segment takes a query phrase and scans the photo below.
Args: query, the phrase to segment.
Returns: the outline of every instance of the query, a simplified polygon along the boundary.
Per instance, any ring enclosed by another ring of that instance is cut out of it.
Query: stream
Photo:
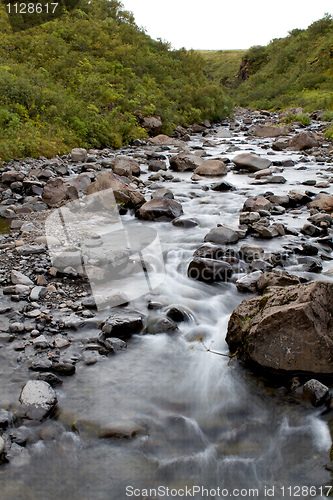
[[[278,380],[274,386],[262,377],[257,377],[235,360],[209,352],[229,353],[225,338],[229,316],[241,301],[251,295],[238,292],[234,283],[205,283],[189,279],[186,273],[192,255],[210,229],[220,223],[237,227],[240,208],[248,197],[271,191],[281,195],[293,189],[320,191],[314,187],[298,186],[305,179],[322,179],[329,165],[321,165],[322,177],[318,176],[318,165],[312,160],[302,164],[302,153],[287,151],[266,156],[273,161],[292,159],[296,166],[284,168],[282,175],[287,179],[286,184],[253,185],[248,174],[231,171],[222,178],[238,189],[222,193],[202,190],[219,179],[206,177],[196,182],[191,181],[192,172],[175,173],[181,182],[169,181],[161,187],[167,187],[182,204],[185,215],[197,219],[198,226],[187,229],[173,226],[170,222],[137,222],[130,213],[123,216],[124,222],[153,227],[158,233],[164,257],[165,275],[163,283],[152,292],[131,302],[130,307],[152,317],[160,312],[147,309],[148,301],[159,302],[165,307],[180,306],[189,312],[191,320],[179,324],[179,333],[133,336],[126,349],[91,366],[78,365],[76,375],[65,379],[63,385],[56,389],[58,398],[56,419],[45,423],[45,438],[33,440],[34,426],[28,453],[0,468],[1,500],[122,500],[128,498],[151,499],[188,497],[197,499],[208,498],[325,498],[333,485],[331,474],[325,467],[329,460],[333,422],[331,413],[323,414],[323,408],[314,409],[286,396],[286,390]],[[249,137],[240,132],[228,140],[208,136],[212,146],[203,146],[208,156],[232,158],[241,152],[256,152],[264,156],[273,140]],[[10,357],[10,346],[0,350],[2,378],[0,398],[4,401],[18,400],[17,388],[27,380],[27,376]],[[289,211],[274,220],[299,230],[310,214],[305,206],[296,212]],[[136,429],[134,439],[98,438],[98,429],[109,426]],[[247,237],[246,242],[259,244],[266,250],[277,250],[298,237],[289,235],[268,240]],[[206,139],[200,136],[193,136],[187,146],[199,151]],[[312,279],[331,279],[320,275],[307,273],[306,277]],[[88,328],[73,334],[88,337],[91,333]],[[296,265],[286,270],[305,276]],[[323,261],[324,271],[333,267],[330,261]],[[239,147],[241,151],[226,152],[231,145]],[[238,249],[246,240],[241,240],[230,248]],[[333,194],[333,183],[324,191]],[[140,153],[140,148],[125,151]],[[147,181],[150,172],[140,177]],[[168,156],[175,151],[162,151]]]

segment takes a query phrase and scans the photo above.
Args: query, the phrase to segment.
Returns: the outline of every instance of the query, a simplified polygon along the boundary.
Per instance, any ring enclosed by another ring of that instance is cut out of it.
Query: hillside
[[[328,13],[325,17],[313,23],[306,30],[293,29],[286,38],[275,39],[266,46],[255,46],[248,50],[244,57],[240,74],[239,86],[232,94],[236,104],[257,109],[282,109],[299,106],[303,107],[305,111],[313,111],[317,109],[333,109],[333,19]]]
[[[246,53],[246,50],[201,50],[200,53],[204,58],[206,62],[206,69],[205,69],[207,76],[215,82],[217,82],[228,87],[233,87],[237,82],[237,76],[242,60]]]
[[[74,10],[66,12],[59,18],[35,27],[13,33],[3,3],[0,9],[0,161],[15,157],[34,156],[51,156],[57,153],[64,153],[76,146],[100,148],[107,145],[117,147],[146,135],[145,130],[139,126],[138,116],[160,115],[163,122],[162,132],[169,133],[178,125],[184,126],[207,119],[213,121],[223,118],[231,112],[231,103],[220,86],[206,77],[202,69],[204,62],[201,54],[183,49],[172,51],[167,43],[152,39],[136,25],[132,14],[123,10],[121,3],[115,0],[80,0]]]

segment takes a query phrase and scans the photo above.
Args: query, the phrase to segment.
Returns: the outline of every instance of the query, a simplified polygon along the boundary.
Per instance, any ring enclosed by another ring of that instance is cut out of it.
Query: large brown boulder
[[[147,202],[142,205],[139,211],[139,217],[143,219],[154,221],[165,221],[172,220],[180,216],[183,212],[181,204],[173,199],[164,197],[162,198],[155,198]]]
[[[219,176],[226,175],[228,171],[228,169],[222,160],[208,160],[203,162],[200,166],[195,169],[194,173],[198,175],[205,176]]]
[[[310,208],[315,208],[319,210],[324,210],[327,212],[333,212],[333,196],[323,194],[318,196],[318,198],[308,204],[309,209]]]
[[[294,285],[283,287],[268,287],[263,296],[244,300],[233,312],[229,321],[226,340],[232,353],[238,350],[238,354],[246,363],[273,371],[296,372],[306,372],[316,374],[333,374],[333,284],[318,281],[307,284]]]
[[[297,134],[293,137],[290,140],[288,146],[292,148],[294,148],[298,150],[304,150],[319,146],[319,143],[317,138],[313,132],[308,131],[304,131]]]
[[[148,133],[153,136],[157,136],[159,134],[163,124],[161,119],[160,116],[155,117],[151,116],[147,116],[149,117],[143,117],[140,121],[140,125],[147,130]]]
[[[183,153],[174,156],[170,158],[170,168],[171,170],[180,172],[185,171],[193,171],[203,163],[203,161],[198,155]]]
[[[98,176],[97,180],[88,186],[86,191],[87,195],[91,195],[100,192],[99,200],[105,208],[110,208],[113,203],[113,197],[107,194],[112,190],[116,202],[123,204],[127,207],[132,208],[140,206],[146,201],[143,195],[137,190],[129,186],[118,176],[110,172],[103,172]],[[107,191],[104,196],[102,191]]]
[[[74,200],[78,198],[78,190],[70,182],[66,181],[59,177],[60,178],[50,179],[45,186],[42,193],[42,199],[48,206],[53,208],[57,208],[61,206],[70,201]]]

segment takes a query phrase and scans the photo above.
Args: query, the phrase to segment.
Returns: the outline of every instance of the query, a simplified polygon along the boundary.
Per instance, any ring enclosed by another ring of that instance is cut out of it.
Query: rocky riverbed
[[[153,367],[151,352],[159,355],[166,374],[173,383],[182,358],[172,354],[172,342],[180,342],[183,349],[207,354],[207,350],[231,355],[229,367],[220,356],[202,370],[206,377],[219,362],[227,371],[233,365],[240,377],[253,377],[242,365],[274,378],[262,391],[279,404],[300,407],[297,417],[308,433],[314,432],[328,463],[330,442],[323,427],[330,418],[330,378],[332,374],[333,338],[332,308],[333,278],[333,146],[322,136],[327,124],[314,119],[307,128],[298,123],[285,127],[277,114],[237,109],[234,117],[217,126],[194,126],[188,130],[178,128],[173,137],[160,135],[117,151],[74,149],[70,156],[13,161],[2,167],[0,189],[2,232],[0,239],[1,283],[0,334],[3,385],[0,395],[1,454],[4,470],[9,469],[3,498],[20,498],[13,484],[16,467],[27,467],[41,446],[50,449],[49,442],[72,449],[77,440],[130,440],[144,445],[144,461],[152,454],[158,461],[163,444],[158,414],[166,403],[150,405],[147,418],[135,416],[138,401],[127,417],[102,402],[99,417],[90,416],[91,410],[82,410],[92,396],[87,387],[98,394],[108,378],[108,369],[121,386],[119,373],[136,371],[134,354]],[[190,421],[197,429],[189,433],[197,451],[213,442],[218,456],[231,456],[235,442],[242,442],[241,458],[262,456],[256,442],[257,430],[229,426],[227,417],[219,423],[216,415],[208,421],[202,416]],[[159,240],[162,260],[156,246],[145,256],[144,275],[150,279],[148,289],[140,288],[143,276],[135,246],[143,234],[142,245]],[[189,402],[180,399],[166,404],[178,415],[167,426],[181,430]],[[115,400],[146,398],[150,389],[134,391],[127,380]],[[106,229],[120,229],[134,236],[124,243],[120,232],[109,239]],[[48,489],[46,496],[30,484],[32,498],[54,498]],[[315,467],[314,481],[323,481],[323,461]],[[314,406],[328,413],[320,425],[316,419]],[[109,481],[95,498],[108,499]],[[98,386],[89,385],[90,374],[97,378],[104,373]],[[162,460],[157,466],[163,478],[169,477]],[[172,457],[183,454],[176,445],[169,447]],[[243,446],[246,433],[250,438],[250,456]],[[165,265],[165,279],[153,280],[161,271]],[[225,434],[216,445],[216,437],[223,427]],[[191,474],[182,466],[184,482]],[[163,356],[167,356],[173,368],[164,365]],[[132,462],[126,452],[120,463]],[[214,407],[214,394],[209,393],[208,399]],[[156,436],[153,449],[148,436]],[[245,412],[257,413],[250,405]],[[79,498],[79,479],[75,486]],[[146,470],[156,467],[150,462]]]

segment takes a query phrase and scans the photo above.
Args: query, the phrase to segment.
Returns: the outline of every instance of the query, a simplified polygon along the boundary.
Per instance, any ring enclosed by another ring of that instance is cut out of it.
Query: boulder
[[[281,151],[287,148],[289,144],[289,140],[285,139],[277,139],[272,145],[272,149],[275,151]]]
[[[149,201],[143,204],[140,208],[138,213],[139,217],[146,220],[157,221],[165,221],[172,220],[180,216],[183,212],[181,204],[173,199],[164,197],[162,198],[156,198]]]
[[[166,145],[183,146],[183,142],[174,138],[167,136],[163,134],[160,134],[148,140],[148,144],[157,146]]]
[[[205,160],[200,166],[195,169],[194,173],[198,175],[205,176],[219,176],[226,175],[228,171],[228,169],[222,160]]]
[[[225,281],[232,276],[233,272],[232,266],[226,262],[212,259],[202,258],[194,258],[190,263],[188,267],[187,274],[190,278],[201,281],[208,282],[221,281]]]
[[[256,172],[260,170],[267,169],[272,163],[269,159],[263,158],[258,155],[251,153],[241,153],[232,160],[237,170],[247,170],[251,172]]]
[[[289,206],[299,206],[304,205],[310,202],[311,198],[305,193],[297,190],[292,190],[288,193],[289,199]],[[281,204],[283,207],[282,203]]]
[[[319,146],[319,142],[317,138],[313,132],[307,131],[302,131],[291,138],[288,144],[288,147],[293,148],[297,150],[304,150]]]
[[[269,211],[272,206],[271,202],[267,199],[264,197],[259,197],[249,197],[244,203],[242,211],[245,212],[257,212],[260,210],[265,210]]]
[[[257,125],[252,129],[250,129],[250,131],[254,136],[262,138],[266,138],[284,136],[289,132],[284,127],[280,127],[265,125]]]
[[[140,121],[140,125],[147,130],[148,133],[153,136],[157,136],[159,133],[163,125],[161,118],[160,119],[160,116],[153,117],[155,116],[149,116],[147,117],[143,117]]]
[[[238,232],[234,229],[225,225],[221,225],[221,226],[211,229],[204,239],[205,242],[210,242],[215,243],[220,245],[231,244],[236,243],[240,237]]]
[[[285,271],[277,271],[273,270],[273,271],[262,274],[259,279],[257,283],[257,288],[259,292],[263,292],[266,288],[274,286],[283,286],[283,287],[292,285],[296,285],[301,283],[299,278],[295,275],[291,275]]]
[[[248,274],[240,278],[236,281],[236,286],[238,291],[247,293],[250,292],[256,292],[257,290],[257,283],[262,274],[262,270],[258,270]]]
[[[184,216],[180,216],[172,220],[172,224],[177,227],[188,228],[190,228],[198,226],[198,224],[197,220],[194,219],[189,217]]]
[[[25,414],[29,418],[35,420],[41,420],[47,416],[54,408],[57,402],[57,398],[55,393],[51,386],[47,382],[40,380],[31,380],[26,383],[21,392],[19,399]]]
[[[170,169],[174,171],[182,172],[183,171],[193,171],[203,163],[203,161],[198,155],[183,153],[170,157]]]
[[[230,138],[232,137],[232,133],[227,129],[220,129],[215,135],[216,138]]]
[[[152,199],[156,199],[165,198],[174,199],[174,195],[173,195],[172,191],[166,188],[160,188],[153,192],[152,197]]]
[[[264,251],[262,247],[258,245],[253,244],[245,243],[240,248],[239,252],[241,256],[246,262],[250,262],[256,259],[260,259],[264,255]]]
[[[73,148],[71,152],[71,158],[73,162],[82,162],[86,161],[87,157],[87,150],[83,148]]]
[[[121,203],[125,206],[131,208],[140,206],[146,201],[143,195],[137,190],[129,186],[118,176],[110,172],[103,172],[98,176],[97,180],[88,186],[86,192],[88,196],[95,193],[100,193],[99,200],[104,207],[108,209],[112,208],[114,202],[112,197],[109,196],[108,191],[112,189],[114,197],[117,203]],[[107,192],[103,196],[103,191]]]
[[[220,192],[227,191],[233,191],[237,189],[237,188],[230,183],[225,181],[220,181],[211,185],[211,189],[215,191],[222,191]]]
[[[107,319],[102,325],[103,337],[105,339],[110,337],[115,338],[121,339],[128,338],[135,334],[139,333],[143,327],[143,323],[142,316],[138,313],[134,311],[129,311],[122,313],[114,313],[110,316]]]
[[[128,177],[133,175],[135,176],[139,176],[141,172],[139,164],[134,158],[125,156],[118,156],[111,161],[110,165],[115,175],[124,176]]]
[[[42,199],[48,206],[53,208],[57,208],[68,202],[73,200],[78,199],[78,190],[70,182],[66,181],[59,177],[54,179],[50,179],[45,186],[42,193]]]
[[[307,372],[315,374],[333,374],[333,324],[332,320],[333,308],[333,284],[317,281],[307,284],[294,285],[283,287],[268,287],[263,296],[244,300],[233,312],[229,321],[226,340],[232,353],[236,352],[246,363],[255,365],[269,370],[294,373],[301,372]]]
[[[333,212],[333,196],[329,195],[321,195],[316,199],[314,200],[308,204],[308,208],[315,208],[319,210],[323,210],[330,213]]]

